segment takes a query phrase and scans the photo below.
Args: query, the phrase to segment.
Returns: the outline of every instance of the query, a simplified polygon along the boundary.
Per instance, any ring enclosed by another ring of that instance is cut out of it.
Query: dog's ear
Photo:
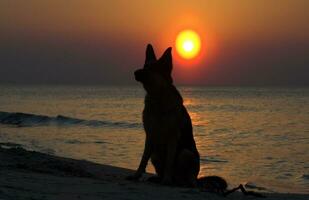
[[[165,71],[169,73],[167,74],[171,74],[171,72],[173,67],[172,62],[172,57],[171,50],[172,52],[172,47],[168,47],[170,48],[167,48],[159,60],[162,65],[163,66]]]
[[[156,61],[157,60],[152,46],[151,44],[148,44],[146,50],[146,55],[145,64],[148,64]]]

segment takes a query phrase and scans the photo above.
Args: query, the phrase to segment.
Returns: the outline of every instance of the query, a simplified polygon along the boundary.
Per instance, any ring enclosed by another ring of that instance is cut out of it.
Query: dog
[[[144,150],[139,166],[134,174],[127,179],[138,180],[145,171],[147,164],[150,158],[156,172],[156,176],[149,179],[167,185],[179,185],[193,187],[197,186],[197,178],[200,168],[200,158],[193,135],[191,118],[183,104],[183,99],[179,92],[173,84],[172,73],[173,66],[172,61],[171,47],[168,48],[158,60],[151,44],[147,44],[145,64],[142,69],[139,69],[134,72],[135,80],[142,84],[146,92],[143,114],[143,124],[146,135]]]
[[[146,50],[146,57],[144,67],[134,72],[135,80],[141,82],[146,92],[144,103],[143,117],[143,124],[146,135],[144,151],[138,168],[135,173],[127,178],[130,180],[137,180],[145,173],[147,164],[150,158],[157,175],[147,180],[168,185],[184,186],[200,188],[202,191],[219,193],[226,196],[240,189],[244,195],[249,195],[257,197],[265,197],[264,195],[251,191],[247,191],[242,184],[232,189],[228,190],[228,184],[224,178],[217,176],[206,176],[198,178],[200,167],[200,158],[193,135],[192,124],[190,116],[183,104],[183,100],[179,92],[173,84],[172,73],[173,66],[172,61],[171,47],[167,48],[159,60],[156,57],[152,45],[148,44]]]

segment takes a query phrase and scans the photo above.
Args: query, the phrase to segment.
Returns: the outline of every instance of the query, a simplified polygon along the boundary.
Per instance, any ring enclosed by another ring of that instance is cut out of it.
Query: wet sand
[[[16,200],[21,199],[55,199],[59,200],[63,199],[67,200],[76,199],[156,199],[167,199],[171,200],[186,199],[206,199],[210,200],[229,199],[257,199],[259,198],[245,196],[239,192],[234,193],[227,197],[224,197],[217,194],[203,192],[198,189],[172,187],[159,185],[147,182],[144,180],[137,182],[128,181],[124,178],[134,172],[132,170],[94,163],[83,160],[76,160],[68,158],[64,158],[26,150],[19,147],[8,148],[9,145],[0,148],[0,200],[5,199],[12,199]],[[305,200],[309,199],[309,194],[292,194],[266,193],[267,199],[279,200]]]

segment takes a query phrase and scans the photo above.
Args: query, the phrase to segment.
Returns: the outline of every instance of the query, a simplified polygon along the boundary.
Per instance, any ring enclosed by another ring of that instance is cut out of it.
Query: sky
[[[0,83],[41,84],[114,84],[127,85],[136,84],[133,74],[134,70],[143,67],[145,56],[145,48],[148,43],[152,43],[159,58],[167,47],[171,46],[174,60],[173,78],[176,84],[183,85],[254,86],[309,86],[309,1],[305,0],[194,0],[187,1],[177,0],[148,0],[115,0],[111,1],[95,0],[26,0],[1,0],[0,8]],[[190,61],[183,61],[174,49],[177,32],[188,28],[197,31],[202,41],[202,51],[198,57]]]

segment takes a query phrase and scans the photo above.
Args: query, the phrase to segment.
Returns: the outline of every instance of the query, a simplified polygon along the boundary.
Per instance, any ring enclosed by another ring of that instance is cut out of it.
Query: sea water
[[[252,188],[273,192],[309,193],[309,88],[278,88],[224,87],[178,87],[184,99],[184,103],[188,110],[192,120],[195,140],[201,157],[201,165],[200,176],[207,175],[218,175],[224,177],[232,187],[242,183]],[[0,90],[0,142],[20,144],[23,148],[60,156],[87,160],[99,163],[134,169],[138,167],[143,150],[145,136],[141,120],[145,93],[141,86],[9,86],[1,85]],[[146,171],[154,172],[153,167],[149,164]]]

